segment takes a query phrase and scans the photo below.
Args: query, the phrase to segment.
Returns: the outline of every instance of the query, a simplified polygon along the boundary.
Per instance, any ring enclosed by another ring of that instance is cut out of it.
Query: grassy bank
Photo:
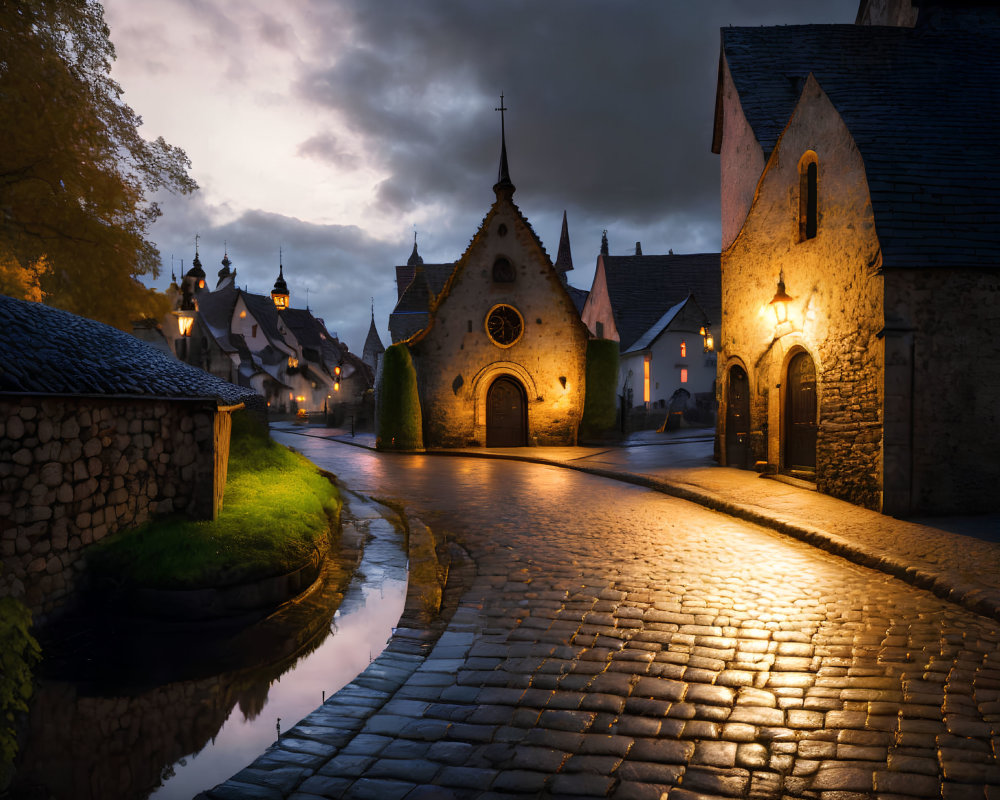
[[[99,582],[150,587],[191,589],[225,586],[288,572],[302,565],[316,547],[326,548],[331,527],[336,520],[341,506],[338,491],[309,461],[272,441],[264,428],[243,412],[234,415],[227,484],[222,511],[215,521],[194,522],[180,517],[158,519],[132,530],[119,532],[88,551],[88,562]]]

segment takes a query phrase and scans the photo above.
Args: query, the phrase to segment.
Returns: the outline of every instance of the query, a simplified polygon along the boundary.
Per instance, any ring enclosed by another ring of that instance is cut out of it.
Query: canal
[[[344,573],[343,558],[328,561],[321,582],[304,598],[249,626],[226,623],[179,625],[137,618],[124,613],[68,619],[45,638],[46,659],[31,707],[29,731],[12,791],[12,798],[62,798],[186,800],[240,770],[290,727],[360,673],[382,651],[403,609],[406,590],[406,559],[399,531],[379,516],[359,523],[354,534],[345,524],[344,554],[350,569],[360,549],[361,557],[354,578]]]

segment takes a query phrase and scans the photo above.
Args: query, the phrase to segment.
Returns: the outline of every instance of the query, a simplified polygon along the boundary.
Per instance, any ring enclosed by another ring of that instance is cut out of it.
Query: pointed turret
[[[271,292],[271,296],[277,310],[283,310],[289,308],[289,292],[287,284],[283,276],[283,265],[281,252],[279,248],[279,275]]]
[[[507,109],[504,105],[504,95],[501,93],[501,106],[495,109],[501,113],[501,152],[500,163],[498,173],[498,180],[493,189],[499,200],[502,196],[510,199],[515,191],[515,187],[510,178],[509,173],[508,163],[505,140],[505,122],[504,113]]]
[[[564,275],[568,271],[573,270],[572,256],[568,231],[567,214],[564,210],[561,232],[554,269]]]
[[[609,255],[609,248],[607,236],[607,231],[606,229],[602,231],[602,236],[600,254],[603,255]]]
[[[377,370],[378,362],[385,350],[377,331],[374,316],[373,304],[370,327],[364,345],[362,353],[362,361],[370,367],[374,374]]]
[[[198,239],[200,238],[197,234],[195,237],[195,255],[192,262],[192,266],[184,276],[184,283],[188,284],[191,292],[196,292],[205,288],[205,282],[206,274],[202,266],[199,255],[198,246]]]
[[[228,256],[227,246],[224,251],[224,257],[221,262],[222,268],[217,272],[218,278],[216,291],[234,280],[235,271],[230,269],[232,263]]]
[[[413,267],[418,265],[422,265],[424,262],[417,249],[417,235],[414,231],[414,243],[412,252],[407,262],[407,266]]]

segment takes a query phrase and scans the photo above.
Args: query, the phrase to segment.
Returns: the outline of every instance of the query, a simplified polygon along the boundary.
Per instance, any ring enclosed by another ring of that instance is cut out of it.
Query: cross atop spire
[[[504,96],[501,92],[500,99],[500,106],[494,109],[501,113],[501,156],[498,175],[498,180],[494,187],[494,190],[499,196],[502,189],[511,196],[515,188],[510,178],[509,174],[508,163],[505,140],[505,120],[504,113],[507,109],[504,104]]]

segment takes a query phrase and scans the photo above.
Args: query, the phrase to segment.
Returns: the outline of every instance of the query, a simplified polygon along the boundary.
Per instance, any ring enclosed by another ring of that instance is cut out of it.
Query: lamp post
[[[699,334],[703,337],[704,351],[706,353],[714,351],[714,339],[711,333],[709,324],[700,328]]]

